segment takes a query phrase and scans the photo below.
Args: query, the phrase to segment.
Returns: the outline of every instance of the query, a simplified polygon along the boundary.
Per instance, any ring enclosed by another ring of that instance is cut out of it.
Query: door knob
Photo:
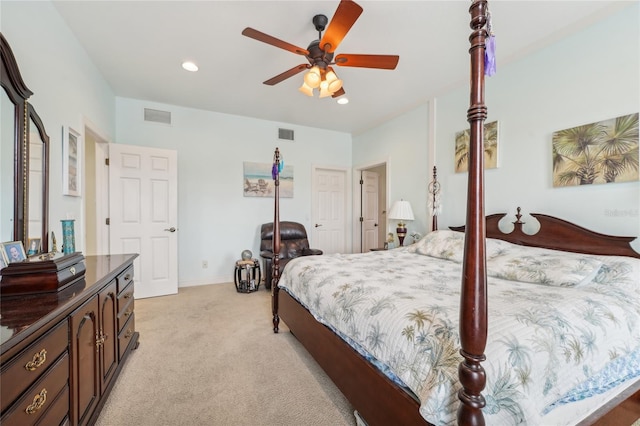
[[[176,231],[176,228],[174,227],[170,227],[172,228],[164,229],[164,231],[172,232],[172,233]]]
[[[378,227],[378,223],[376,223],[375,222],[374,227]]]
[[[315,224],[316,229],[317,227],[321,227],[323,225],[321,224]]]

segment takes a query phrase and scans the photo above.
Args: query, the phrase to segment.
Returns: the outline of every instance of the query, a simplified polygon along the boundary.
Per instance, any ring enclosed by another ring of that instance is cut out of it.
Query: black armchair
[[[280,248],[279,259],[280,273],[282,271],[289,260],[300,256],[319,255],[324,254],[321,250],[309,248],[309,244],[306,231],[303,225],[295,222],[280,221],[280,237],[281,241]],[[261,225],[261,236],[260,255],[264,260],[264,266],[265,286],[267,289],[271,288],[273,249],[273,222]]]

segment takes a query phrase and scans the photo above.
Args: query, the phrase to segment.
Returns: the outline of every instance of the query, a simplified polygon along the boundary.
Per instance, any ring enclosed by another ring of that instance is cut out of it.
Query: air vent
[[[144,111],[144,121],[146,121],[167,124],[171,124],[171,112],[145,108]]]
[[[278,131],[278,138],[281,140],[285,140],[294,141],[294,130],[288,129],[279,128]]]

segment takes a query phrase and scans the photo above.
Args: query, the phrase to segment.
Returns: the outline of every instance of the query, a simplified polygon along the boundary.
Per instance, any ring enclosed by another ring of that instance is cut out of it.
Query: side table
[[[261,279],[261,273],[260,264],[257,259],[249,259],[247,260],[238,260],[235,265],[234,280],[235,287],[238,292],[245,293],[257,291],[259,287]]]

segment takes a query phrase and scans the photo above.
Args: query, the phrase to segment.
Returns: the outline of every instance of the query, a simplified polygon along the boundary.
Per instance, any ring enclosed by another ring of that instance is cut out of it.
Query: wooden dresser
[[[83,279],[58,292],[11,297],[3,296],[0,303],[0,422],[3,426],[20,425],[85,425],[94,423],[123,365],[131,351],[137,347],[139,334],[135,331],[133,262],[137,254],[90,256],[85,257],[86,272]]]

